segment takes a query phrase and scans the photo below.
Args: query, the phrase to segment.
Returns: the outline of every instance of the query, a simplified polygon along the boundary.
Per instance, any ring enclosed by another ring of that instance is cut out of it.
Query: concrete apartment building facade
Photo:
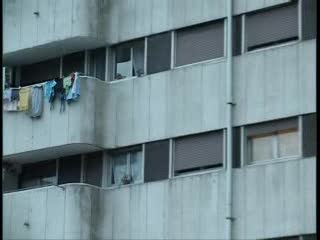
[[[3,111],[3,239],[226,239],[231,234],[231,239],[316,239],[316,0],[232,0],[232,38],[228,38],[228,0],[3,0],[3,65],[6,69],[3,84],[7,87],[22,89],[54,79],[68,76],[73,71],[79,72],[80,98],[65,107],[62,112],[59,98],[52,105],[45,98],[41,117],[33,118],[20,111]],[[232,170],[226,165],[232,159]],[[228,141],[227,136],[232,136],[232,141]],[[228,97],[231,91],[232,103]]]

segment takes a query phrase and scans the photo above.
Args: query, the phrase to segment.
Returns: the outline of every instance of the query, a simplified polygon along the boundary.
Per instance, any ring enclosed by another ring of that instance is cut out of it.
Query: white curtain
[[[123,177],[127,172],[127,154],[120,154],[122,155],[118,155],[113,158],[112,174],[113,180],[111,183],[112,184],[118,185],[121,184],[121,180]]]
[[[142,178],[142,152],[140,151],[138,152],[132,152],[131,155],[130,161],[131,171],[131,175],[133,179],[133,182],[136,182],[141,180]]]

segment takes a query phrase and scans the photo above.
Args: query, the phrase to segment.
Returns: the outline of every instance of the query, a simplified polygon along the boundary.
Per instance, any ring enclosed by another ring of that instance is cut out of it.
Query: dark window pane
[[[21,86],[25,86],[43,82],[54,79],[55,78],[60,76],[60,60],[61,59],[57,58],[55,59],[49,60],[29,65],[22,66],[21,69],[21,77],[20,84]]]
[[[168,178],[169,170],[169,140],[162,140],[164,141],[159,141],[148,143],[145,146],[145,163],[144,178],[145,182],[148,182],[161,180],[166,179]]]
[[[174,159],[174,166],[175,172],[181,173],[186,171],[190,171],[203,169],[218,166],[222,166],[223,162],[223,130],[218,131],[200,134],[179,138],[175,140]]]
[[[303,128],[302,126],[303,132],[303,156],[305,157],[309,157],[316,156],[317,146],[317,123],[316,114],[314,113],[312,114],[308,114],[303,116]]]
[[[303,0],[302,3],[302,38],[303,40],[307,40],[316,38],[317,28],[317,0]]]
[[[56,180],[56,160],[46,160],[48,161],[43,161],[35,163],[26,164],[22,165],[22,170],[20,176],[20,180],[19,180],[21,188],[39,186],[43,185],[54,184]]]
[[[233,130],[233,164],[233,168],[240,168],[241,166],[241,131],[240,127],[234,127]]]
[[[71,183],[78,183],[80,182],[81,170],[81,155],[74,155],[76,156],[65,157],[60,159],[59,162],[59,171],[58,184]]]
[[[233,30],[232,28],[233,34],[233,47],[232,52],[233,50],[233,56],[236,56],[241,54],[242,46],[242,16],[240,15],[238,16],[233,17]]]
[[[150,74],[168,70],[170,69],[171,51],[171,32],[167,32],[167,33],[158,34],[153,36],[148,37],[147,52],[147,73]]]
[[[96,152],[94,153],[86,154],[85,159],[85,173],[84,182],[92,185],[101,186],[102,176],[102,159],[103,155],[102,152]]]
[[[292,4],[283,6],[267,10],[251,13],[247,15],[245,20],[246,24],[246,45],[249,51],[257,48],[275,44],[287,41],[294,40],[298,39],[298,16],[297,3],[295,2]]]
[[[176,32],[176,66],[179,66],[193,63],[207,60],[216,58],[223,57],[224,53],[224,20],[220,20],[212,22],[203,24],[182,29]]]
[[[106,54],[106,48],[102,47],[104,48],[95,49],[90,52],[90,56],[89,75],[97,78],[101,80],[105,80]]]
[[[78,53],[74,53],[64,56],[63,59],[63,67],[62,72],[63,70],[63,76],[67,76],[71,74],[73,72],[77,72],[84,73],[84,67],[85,53],[83,52],[76,52]]]

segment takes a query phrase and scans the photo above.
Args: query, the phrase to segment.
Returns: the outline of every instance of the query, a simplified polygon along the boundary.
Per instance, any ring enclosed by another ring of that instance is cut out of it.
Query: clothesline
[[[64,78],[57,78],[42,83],[38,83],[27,86],[22,87],[18,87],[5,89],[3,93],[4,107],[4,111],[23,111],[27,113],[30,117],[40,117],[42,113],[44,99],[48,100],[50,104],[50,110],[53,109],[55,97],[59,94],[61,102],[60,111],[62,113],[65,109],[65,101],[69,104],[73,101],[78,100],[80,93],[80,82],[78,78],[80,77],[78,72],[75,72]]]

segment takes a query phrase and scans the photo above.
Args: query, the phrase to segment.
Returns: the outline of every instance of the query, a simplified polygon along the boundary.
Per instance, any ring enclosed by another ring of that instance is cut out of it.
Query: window
[[[105,80],[106,54],[106,48],[104,47],[102,48],[95,49],[90,51],[89,70],[89,75],[93,77],[95,77],[101,80]]]
[[[168,179],[169,175],[169,140],[162,140],[164,141],[159,141],[148,143],[145,144],[145,156],[144,177],[144,181],[147,182],[157,181],[159,180]]]
[[[111,164],[109,185],[123,185],[128,184],[137,183],[142,181],[142,151],[141,147],[133,147],[129,149],[122,149],[115,152],[111,153]]]
[[[144,67],[144,39],[141,39],[129,42],[120,44],[114,48],[115,52],[115,72],[114,79],[118,80],[129,77],[136,76],[141,76],[145,74]]]
[[[85,54],[83,50],[82,52],[78,52],[63,56],[63,67],[62,65],[63,76],[67,76],[71,74],[73,72],[77,72],[84,73],[85,58]]]
[[[171,66],[171,32],[167,32],[148,37],[147,42],[147,74],[151,74],[163,71],[169,70]]]
[[[303,139],[303,157],[309,157],[316,156],[317,150],[317,118],[316,113],[311,113],[313,114],[307,114],[302,116],[302,127],[303,131],[302,135]]]
[[[72,156],[66,157],[60,159],[59,162],[59,169],[58,173],[59,173],[58,179],[58,183],[60,184],[71,183],[80,183],[81,171],[81,155],[76,155]]]
[[[288,5],[288,4],[279,7],[247,14],[245,19],[246,41],[246,46],[248,51],[263,47],[281,43],[298,39],[298,13],[297,2],[292,3]]]
[[[174,169],[175,175],[177,175],[188,172],[197,171],[210,168],[219,167],[223,166],[223,130],[217,131],[201,134],[178,138],[174,141]]]
[[[232,48],[233,56],[241,55],[242,51],[242,15],[238,15],[233,17],[232,28],[232,38],[233,44]]]
[[[317,28],[317,0],[303,0],[301,1],[302,7],[302,40],[307,40],[316,38]]]
[[[23,66],[21,68],[21,75],[20,86],[25,86],[44,82],[55,78],[60,76],[60,59],[58,58],[54,58],[56,59],[53,59],[37,63]]]
[[[84,175],[83,182],[86,183],[97,186],[101,186],[102,176],[102,161],[103,153],[101,152],[93,152],[95,153],[91,153],[84,155]]]
[[[222,57],[224,56],[224,20],[219,20],[212,22],[203,24],[182,29],[176,31],[176,49],[175,66],[179,66],[207,60]]]
[[[317,238],[316,234],[305,234],[307,235],[303,235],[297,236],[299,235],[293,236],[280,237],[274,238],[269,238],[264,240],[316,240]]]
[[[290,119],[286,119],[278,121],[274,121],[252,125],[246,128],[247,140],[247,154],[249,161],[249,163],[253,163],[261,161],[268,160],[299,156],[300,152],[299,148],[300,144],[297,118]]]
[[[3,67],[4,75],[5,88],[14,87],[18,87],[16,72],[17,72],[17,68],[15,67]]]
[[[47,160],[49,161],[45,161],[34,163],[26,164],[22,165],[22,169],[21,173],[19,177],[19,182],[20,188],[27,188],[43,186],[51,185],[56,184],[56,160]]]

